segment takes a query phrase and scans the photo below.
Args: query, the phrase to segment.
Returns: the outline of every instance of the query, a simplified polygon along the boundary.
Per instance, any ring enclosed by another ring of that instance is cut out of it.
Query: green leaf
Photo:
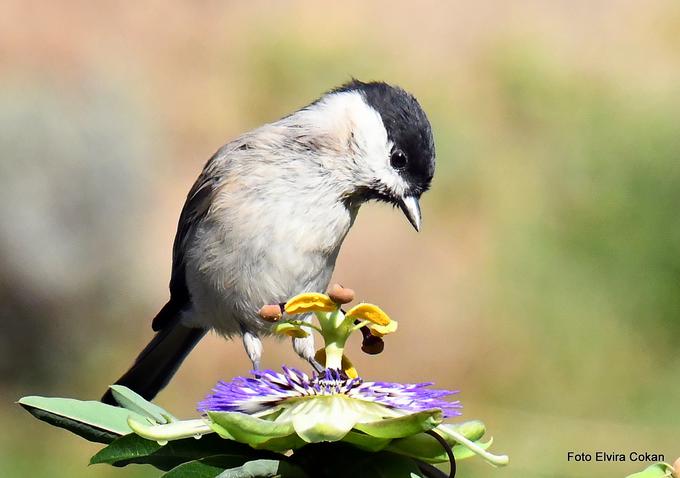
[[[392,440],[384,438],[379,438],[351,430],[342,440],[342,442],[350,444],[362,450],[373,452],[381,451],[389,445]]]
[[[406,457],[397,455],[390,453],[383,452],[376,454],[368,454],[365,459],[359,462],[353,470],[350,470],[351,475],[344,475],[360,478],[364,477],[379,478],[422,478],[423,476],[415,461]]]
[[[93,456],[89,464],[110,464],[116,466],[124,466],[131,463],[140,464],[149,464],[163,470],[168,470],[185,462],[218,455],[225,456],[232,456],[236,461],[241,460],[241,462],[257,457],[265,457],[270,456],[266,451],[259,452],[244,444],[222,439],[215,435],[206,435],[199,439],[189,438],[172,441],[163,446],[154,441],[145,439],[135,434],[131,434],[119,438]]]
[[[120,436],[128,434],[132,431],[126,422],[131,415],[141,421],[146,419],[129,410],[109,405],[96,401],[82,401],[73,399],[32,396],[20,398],[18,403],[35,417],[52,425],[66,429],[88,440],[103,443],[108,443]]]
[[[340,478],[350,476],[354,478],[419,478],[423,476],[417,464],[414,460],[407,457],[385,452],[375,453],[364,453],[356,457],[340,469],[335,470],[329,476]]]
[[[225,470],[216,478],[269,478],[273,477],[290,478],[305,478],[307,475],[299,468],[282,460],[271,460],[261,459],[248,462],[239,467]]]
[[[625,478],[665,478],[672,477],[673,470],[672,466],[665,463],[657,463],[650,466],[644,470],[640,472],[629,475]]]
[[[163,424],[177,420],[169,412],[155,404],[151,403],[135,392],[125,386],[119,385],[111,385],[110,388],[114,399],[123,407],[148,418],[159,424]]]
[[[162,476],[165,478],[215,478],[221,474],[225,469],[229,469],[240,466],[246,461],[241,457],[235,457],[231,455],[216,455],[183,463],[173,468]]]
[[[272,438],[284,437],[292,434],[294,431],[292,423],[288,422],[277,422],[261,419],[245,414],[238,412],[208,412],[208,415],[211,420],[224,429],[239,442],[255,445],[266,442]]]
[[[312,476],[322,476],[332,478],[417,478],[423,476],[416,461],[410,458],[386,452],[373,453],[364,451],[342,442],[332,442],[307,445],[293,454],[289,459],[294,463],[300,466]]]
[[[442,412],[439,408],[406,415],[402,417],[378,420],[373,422],[365,423],[357,423],[354,428],[374,437],[381,438],[400,438],[409,436],[432,429],[442,422]]]

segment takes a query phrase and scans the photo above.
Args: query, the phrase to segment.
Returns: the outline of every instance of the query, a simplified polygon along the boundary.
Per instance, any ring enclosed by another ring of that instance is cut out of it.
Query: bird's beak
[[[414,196],[405,196],[399,200],[399,205],[405,215],[413,227],[419,232],[421,227],[421,213],[419,204],[418,199]]]

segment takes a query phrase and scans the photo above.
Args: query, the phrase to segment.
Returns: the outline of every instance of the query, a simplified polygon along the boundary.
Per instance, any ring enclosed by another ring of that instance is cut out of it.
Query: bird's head
[[[337,163],[326,163],[325,167],[334,170],[334,177],[340,178],[345,187],[345,198],[350,204],[357,205],[372,199],[383,201],[399,206],[415,229],[420,230],[421,218],[419,199],[429,187],[435,170],[435,149],[430,123],[422,108],[414,97],[402,89],[382,82],[363,82],[354,80],[329,92],[304,110],[327,134],[342,160]]]

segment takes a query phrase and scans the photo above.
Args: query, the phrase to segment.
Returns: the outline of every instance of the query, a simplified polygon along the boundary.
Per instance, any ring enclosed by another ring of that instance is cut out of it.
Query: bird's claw
[[[309,361],[310,364],[313,368],[318,374],[322,374],[325,370],[325,366],[324,368],[315,358],[310,358]]]

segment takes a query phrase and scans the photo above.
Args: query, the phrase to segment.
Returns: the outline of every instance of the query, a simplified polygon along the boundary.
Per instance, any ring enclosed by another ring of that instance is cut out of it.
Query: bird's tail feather
[[[165,387],[180,365],[189,353],[206,333],[205,329],[184,327],[180,322],[168,325],[161,329],[139,355],[132,366],[116,383],[128,387],[148,400],[153,399],[160,390]],[[117,405],[109,389],[100,400],[105,403]]]

